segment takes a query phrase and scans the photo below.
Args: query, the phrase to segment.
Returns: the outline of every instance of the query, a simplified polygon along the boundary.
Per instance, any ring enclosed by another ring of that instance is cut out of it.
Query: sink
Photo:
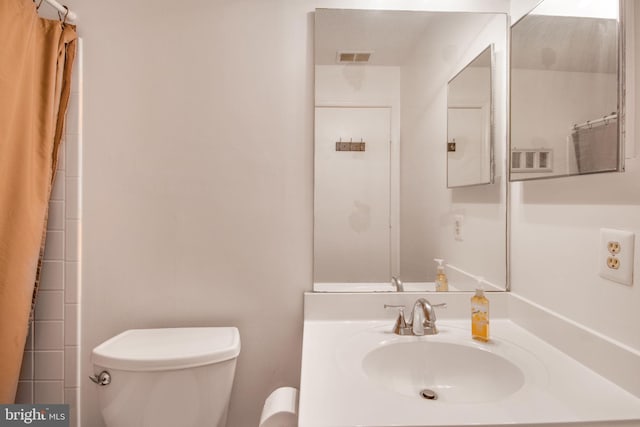
[[[597,426],[640,426],[640,399],[595,373],[511,320],[498,317],[500,295],[492,295],[494,315],[491,321],[491,339],[488,343],[472,340],[468,315],[468,295],[449,292],[437,299],[450,305],[438,321],[438,334],[426,336],[402,336],[392,333],[394,317],[381,308],[384,303],[412,305],[417,295],[337,295],[310,294],[313,304],[304,307],[310,319],[305,318],[298,423],[300,427],[353,426],[368,427],[393,426],[439,427],[538,425],[574,427]],[[437,394],[437,400],[427,399],[431,394],[419,395],[426,388]],[[456,303],[465,318],[446,317],[455,315]],[[390,317],[378,319],[376,313]],[[313,311],[323,308],[323,314]]]
[[[435,397],[440,401],[451,403],[482,403],[500,400],[509,396],[518,391],[525,383],[525,376],[520,368],[505,358],[484,348],[448,342],[432,341],[412,341],[410,342],[395,342],[375,348],[366,354],[362,361],[362,368],[366,376],[375,383],[393,392],[418,399],[425,399],[420,393],[426,389],[436,393],[427,398]]]

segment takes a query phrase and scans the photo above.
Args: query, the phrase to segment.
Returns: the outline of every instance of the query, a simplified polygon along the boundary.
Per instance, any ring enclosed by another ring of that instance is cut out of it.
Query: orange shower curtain
[[[37,290],[38,271],[43,248],[49,198],[56,167],[58,147],[61,139],[70,86],[71,69],[75,53],[76,28],[58,21],[39,18],[33,0],[0,0],[0,405],[14,402],[23,353],[27,335],[32,302]]]

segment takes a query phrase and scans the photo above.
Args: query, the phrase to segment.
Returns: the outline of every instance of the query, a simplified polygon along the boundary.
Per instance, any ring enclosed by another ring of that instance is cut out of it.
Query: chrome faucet
[[[446,303],[432,305],[426,298],[419,298],[414,304],[412,311],[412,316],[410,320],[413,334],[418,336],[425,335],[433,335],[438,333],[436,326],[436,317],[434,307],[446,307]]]
[[[396,276],[392,276],[391,281],[392,286],[394,286],[397,292],[404,292],[404,287],[403,283],[400,279],[400,278]]]
[[[432,335],[439,333],[436,327],[436,317],[434,307],[446,307],[446,303],[436,304],[431,304],[426,298],[419,298],[414,304],[409,321],[406,321],[404,313],[405,305],[391,305],[385,304],[384,308],[399,308],[399,314],[393,329],[393,333],[400,335],[413,335],[417,336]]]

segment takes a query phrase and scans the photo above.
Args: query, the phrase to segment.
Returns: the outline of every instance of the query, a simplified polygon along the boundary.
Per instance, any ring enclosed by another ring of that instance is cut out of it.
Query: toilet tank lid
[[[134,329],[125,331],[111,338],[94,348],[92,354],[92,363],[100,367],[132,371],[154,371],[180,369],[201,366],[236,358],[240,351],[240,337],[238,329],[234,327],[194,327],[186,328]]]

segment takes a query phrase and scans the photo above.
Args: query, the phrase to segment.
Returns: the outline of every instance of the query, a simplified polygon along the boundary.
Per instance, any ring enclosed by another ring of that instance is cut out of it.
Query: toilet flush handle
[[[111,381],[111,377],[109,373],[107,371],[103,371],[99,374],[93,374],[95,375],[89,377],[93,382],[99,385],[104,386],[108,385]]]

